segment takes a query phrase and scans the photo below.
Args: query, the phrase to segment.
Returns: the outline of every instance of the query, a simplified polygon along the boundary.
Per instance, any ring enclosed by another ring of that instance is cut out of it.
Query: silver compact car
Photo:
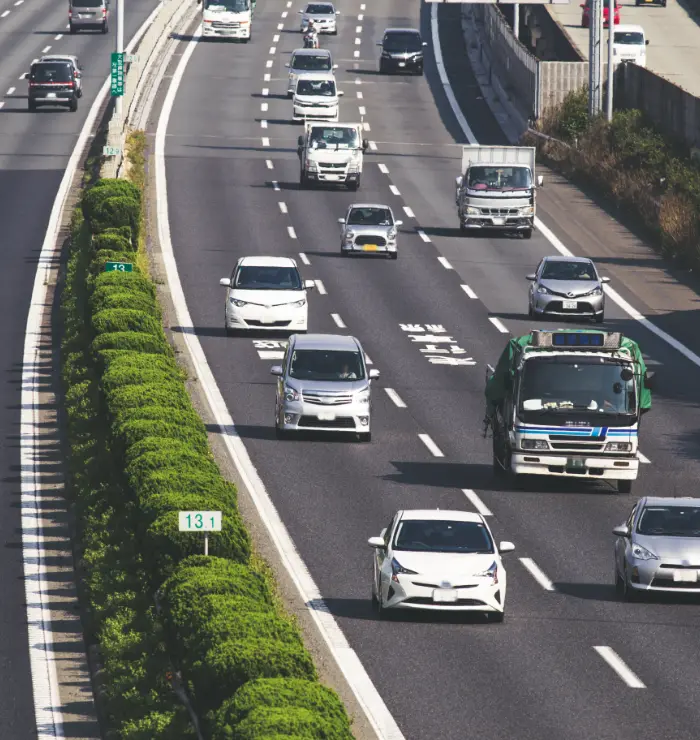
[[[284,66],[289,69],[287,94],[288,98],[293,97],[297,83],[297,79],[299,75],[307,72],[330,72],[338,68],[338,64],[333,64],[331,52],[326,49],[297,49],[292,52],[291,61]]]
[[[329,334],[294,334],[290,337],[281,365],[272,367],[270,373],[278,378],[275,405],[275,430],[278,438],[285,438],[290,432],[311,431],[355,432],[361,441],[371,441],[371,380],[380,376],[377,369],[367,370],[364,352],[359,341],[355,337]]]
[[[319,34],[323,33],[337,35],[337,17],[341,13],[337,11],[332,3],[324,2],[313,2],[306,5],[305,9],[297,11],[301,15],[300,28],[302,34],[306,32],[309,20],[313,20]]]
[[[345,217],[337,220],[340,225],[340,247],[342,256],[347,256],[353,253],[380,253],[391,259],[397,259],[397,228],[403,224],[401,220],[396,221],[390,206],[379,204],[366,204],[359,203],[350,205]]]
[[[613,529],[616,539],[614,549],[616,589],[629,602],[646,592],[686,593],[700,594],[700,498],[644,497],[636,503],[625,523]]]
[[[542,258],[535,273],[526,277],[530,281],[528,313],[529,317],[564,316],[592,319],[597,323],[602,323],[604,319],[605,301],[604,284],[610,282],[608,277],[600,277],[593,262],[586,258],[555,256]]]

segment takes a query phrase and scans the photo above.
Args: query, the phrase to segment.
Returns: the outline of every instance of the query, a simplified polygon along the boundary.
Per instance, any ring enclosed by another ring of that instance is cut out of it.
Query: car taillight
[[[102,15],[104,19],[106,16],[106,8],[103,8],[102,11]]]
[[[69,19],[72,18],[72,10],[69,10]]]
[[[69,87],[74,87],[74,83],[75,82],[71,81],[67,83]]]

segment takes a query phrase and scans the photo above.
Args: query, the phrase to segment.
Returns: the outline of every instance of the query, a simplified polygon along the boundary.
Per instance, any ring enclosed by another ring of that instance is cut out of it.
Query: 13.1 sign
[[[206,532],[221,531],[222,527],[222,512],[218,511],[179,511],[179,531],[196,532]]]

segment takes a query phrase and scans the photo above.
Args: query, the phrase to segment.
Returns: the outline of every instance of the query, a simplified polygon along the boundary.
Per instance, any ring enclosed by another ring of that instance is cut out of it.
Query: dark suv
[[[423,75],[424,56],[423,49],[428,44],[422,41],[419,31],[415,29],[399,28],[387,28],[384,33],[383,40],[378,44],[382,49],[379,64],[379,73],[385,73],[392,71],[408,72],[418,75]]]
[[[35,111],[37,107],[47,105],[68,107],[70,111],[74,112],[78,110],[78,99],[79,93],[74,76],[74,67],[69,61],[38,61],[33,64],[27,77],[29,85],[28,90],[28,111]]]

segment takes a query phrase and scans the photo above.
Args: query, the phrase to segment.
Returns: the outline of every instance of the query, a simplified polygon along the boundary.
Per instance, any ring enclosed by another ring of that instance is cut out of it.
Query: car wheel
[[[524,239],[531,239],[532,235],[532,229],[526,229],[521,232]]]
[[[615,566],[615,589],[618,595],[624,596],[625,588],[623,579],[616,565]]]
[[[422,77],[424,73],[423,67],[418,68],[415,73],[416,76],[420,76]]]
[[[600,324],[602,324],[604,321],[604,313],[602,313],[600,314],[595,316],[595,323]]]
[[[76,29],[72,22],[69,25],[69,32],[70,34],[74,34],[76,33]]]
[[[382,74],[387,74],[387,69],[386,64],[382,61],[380,61],[379,68],[379,73]]]
[[[358,191],[359,190],[361,181],[359,175],[358,178],[349,185],[349,189],[354,192]]]
[[[278,440],[284,440],[288,438],[288,433],[287,431],[282,429],[276,424],[275,425],[275,435]]]
[[[70,103],[69,108],[70,112],[77,112],[78,110],[78,103],[77,99],[73,99]]]
[[[398,252],[389,252],[388,255],[389,259],[393,260],[397,260],[398,258]]]
[[[300,189],[306,189],[308,186],[308,180],[306,176],[302,170],[300,173],[299,179],[299,183]]]
[[[358,441],[366,443],[371,442],[371,432],[368,432],[364,433],[358,433],[357,438],[358,436]]]
[[[618,492],[622,494],[629,494],[632,492],[633,482],[634,481],[625,479],[626,480],[617,480],[617,486]]]
[[[491,612],[487,613],[487,617],[490,622],[499,623],[503,623],[505,618],[505,611],[500,612]]]
[[[36,105],[35,101],[31,100],[29,100],[28,103],[28,109],[31,113],[32,112],[36,111]]]
[[[534,318],[534,309],[530,302],[528,304],[528,315],[530,318]]]
[[[107,34],[108,32],[108,25],[106,22],[102,24],[101,32],[104,34]]]
[[[635,602],[639,600],[639,596],[636,590],[630,586],[626,571],[625,569],[625,574],[623,575],[622,580],[623,597],[625,601],[631,603]]]

